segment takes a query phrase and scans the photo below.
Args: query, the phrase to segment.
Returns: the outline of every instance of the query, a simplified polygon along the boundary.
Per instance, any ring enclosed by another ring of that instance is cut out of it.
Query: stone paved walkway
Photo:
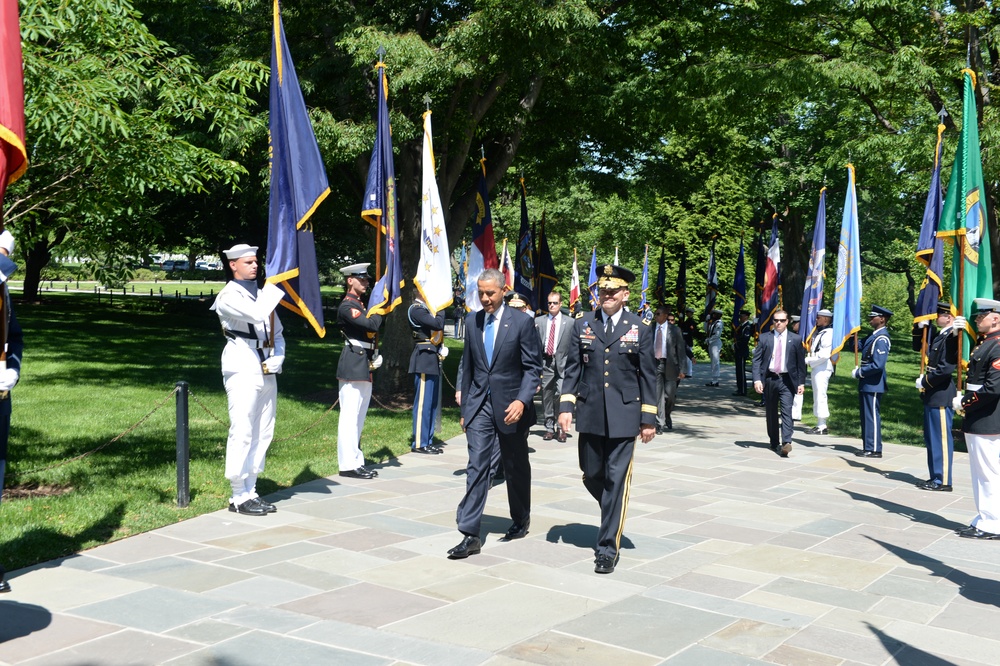
[[[731,396],[732,367],[720,389],[682,384],[674,430],[638,448],[622,560],[610,577],[592,573],[597,506],[581,486],[574,439],[563,445],[532,436],[533,502],[531,534],[520,542],[497,542],[509,524],[504,487],[494,488],[488,503],[483,553],[463,561],[448,561],[444,553],[459,540],[453,514],[464,489],[465,438],[452,439],[441,456],[407,455],[386,465],[374,483],[336,477],[307,483],[270,497],[280,512],[261,519],[221,511],[11,574],[13,592],[0,598],[0,663],[89,665],[144,664],[206,665],[343,664],[509,665],[518,664],[712,665],[747,664],[1000,664],[1000,543],[969,541],[952,534],[973,516],[967,456],[956,454],[955,493],[920,492],[912,485],[927,476],[924,450],[889,444],[881,461],[853,457],[858,440],[797,434],[791,458],[781,459],[768,449],[762,411]]]

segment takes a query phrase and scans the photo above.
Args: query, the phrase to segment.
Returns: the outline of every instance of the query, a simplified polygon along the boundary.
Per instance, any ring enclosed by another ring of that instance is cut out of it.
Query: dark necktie
[[[612,320],[610,316],[606,316],[605,321],[605,333],[607,338],[610,339],[613,331],[613,324]]]

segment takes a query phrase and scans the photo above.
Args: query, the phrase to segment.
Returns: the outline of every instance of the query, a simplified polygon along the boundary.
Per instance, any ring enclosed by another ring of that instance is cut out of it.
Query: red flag
[[[24,99],[23,84],[23,66],[17,0],[0,0],[0,201],[1,203],[8,184],[17,180],[25,171],[28,165],[25,144]]]

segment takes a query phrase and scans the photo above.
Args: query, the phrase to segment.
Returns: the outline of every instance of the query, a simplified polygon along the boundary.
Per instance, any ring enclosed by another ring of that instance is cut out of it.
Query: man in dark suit
[[[636,437],[647,443],[655,436],[656,404],[656,366],[653,347],[653,332],[646,321],[638,315],[624,310],[629,294],[628,286],[635,276],[623,267],[604,265],[599,272],[598,286],[601,309],[575,321],[573,330],[574,350],[568,357],[560,406],[559,425],[565,432],[571,429],[574,408],[577,422],[579,459],[585,487],[601,505],[601,518],[595,551],[595,573],[612,574],[618,561],[620,543],[627,507]]]
[[[540,382],[542,368],[540,343],[531,316],[503,305],[504,275],[497,269],[485,269],[477,279],[478,295],[484,310],[468,314],[466,321],[466,339],[462,362],[461,411],[469,449],[466,492],[457,509],[457,527],[464,537],[460,544],[448,551],[450,559],[460,559],[481,552],[480,526],[490,484],[491,457],[495,446],[499,444],[506,482],[510,512],[513,524],[502,540],[517,539],[527,535],[530,522],[530,486],[531,476],[527,442],[528,429],[536,421],[533,398]]]
[[[928,480],[916,483],[917,488],[925,490],[952,492],[952,466],[954,446],[952,432],[953,411],[952,403],[957,393],[953,378],[958,362],[958,337],[965,326],[965,319],[953,317],[950,303],[939,302],[936,320],[940,330],[932,339],[926,351],[927,360],[925,372],[916,379],[915,386],[920,391],[924,409],[924,439],[926,448],[929,473]],[[919,323],[929,329],[929,321],[924,320]]]
[[[679,381],[685,377],[683,370],[686,359],[683,339],[680,331],[674,322],[674,316],[667,306],[661,305],[656,310],[654,317],[654,356],[657,365],[656,370],[657,417],[656,434],[661,434],[665,430],[672,430],[672,422],[671,413],[676,400],[676,394]]]
[[[861,429],[863,448],[855,452],[858,457],[882,458],[882,446],[880,409],[882,397],[886,390],[886,366],[891,344],[887,328],[887,322],[893,313],[886,308],[873,304],[869,317],[869,322],[873,330],[872,334],[865,339],[861,348],[861,365],[853,369],[851,376],[859,381],[859,399],[861,415]]]
[[[555,438],[560,442],[566,442],[566,433],[557,427],[557,409],[565,371],[566,360],[572,347],[572,335],[573,319],[562,313],[562,295],[554,291],[547,296],[547,314],[535,318],[535,326],[539,336],[543,355],[542,391],[542,402],[546,433],[542,439],[549,441]]]
[[[781,457],[787,457],[792,447],[793,426],[792,413],[794,395],[803,393],[806,372],[804,348],[798,335],[788,330],[789,316],[785,310],[777,310],[772,317],[773,330],[762,334],[754,350],[752,368],[754,387],[758,394],[763,394],[765,403],[767,430],[772,450],[778,452]]]

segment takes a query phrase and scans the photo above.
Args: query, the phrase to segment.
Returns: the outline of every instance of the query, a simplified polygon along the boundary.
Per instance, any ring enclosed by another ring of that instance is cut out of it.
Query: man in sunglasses
[[[767,429],[771,449],[786,458],[792,449],[793,424],[792,415],[794,395],[803,393],[806,373],[804,348],[798,335],[788,330],[789,316],[785,310],[777,310],[772,317],[773,330],[762,334],[754,350],[752,368],[754,388],[758,394],[763,394],[765,405]]]
[[[566,360],[572,349],[572,329],[574,320],[561,312],[562,297],[559,292],[553,291],[548,295],[546,303],[547,313],[536,318],[535,325],[541,343],[543,354],[543,365],[541,389],[544,418],[546,431],[543,440],[550,441],[554,439],[560,442],[566,442],[566,433],[557,427],[557,411],[565,370]]]

